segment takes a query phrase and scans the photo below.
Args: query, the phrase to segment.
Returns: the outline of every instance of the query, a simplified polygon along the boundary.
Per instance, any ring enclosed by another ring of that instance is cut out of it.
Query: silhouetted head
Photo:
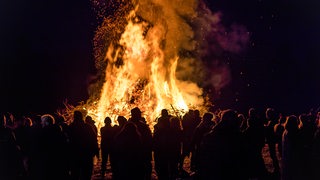
[[[308,120],[309,121],[313,124],[314,124],[317,118],[316,114],[311,114],[307,115],[309,117],[307,118]]]
[[[9,113],[6,113],[5,116],[6,122],[6,126],[9,127],[14,127],[15,121],[15,116],[14,118],[13,114]]]
[[[95,122],[92,118],[91,116],[86,116],[85,121],[87,124],[95,124]]]
[[[170,119],[168,115],[169,114],[164,114],[167,113],[166,109],[160,118],[158,118],[158,122],[157,124],[159,128],[169,128],[170,126]]]
[[[41,123],[42,127],[44,127],[52,125],[55,123],[55,120],[53,116],[49,114],[44,114],[46,115],[42,115],[41,118]]]
[[[301,114],[300,116],[299,114],[299,119],[303,126],[304,125],[308,124],[308,116],[305,114]]]
[[[65,118],[63,116],[59,115],[57,115],[55,119],[57,124],[60,124],[65,122]]]
[[[123,133],[130,136],[139,135],[140,137],[139,131],[138,133],[137,127],[134,123],[130,122],[129,122],[125,124],[122,130],[122,134]],[[128,138],[130,138],[129,136]]]
[[[166,110],[168,109],[162,109],[161,114],[161,116],[165,117],[169,115],[168,111]]]
[[[280,124],[284,124],[286,121],[286,117],[284,116],[280,116],[279,118],[279,122]]]
[[[247,128],[248,126],[248,121],[244,115],[242,114],[238,114],[238,118],[240,122],[240,129],[243,130]]]
[[[250,108],[248,114],[249,118],[256,118],[257,116],[257,112],[255,108]]]
[[[123,116],[118,116],[117,120],[119,124],[120,127],[125,125],[127,123],[127,119]]]
[[[136,107],[132,109],[131,112],[131,116],[133,120],[140,120],[141,118],[141,114],[142,114],[141,110],[137,107]]]
[[[239,113],[238,116],[239,119],[244,119],[242,120],[246,119],[244,114]]]
[[[213,115],[212,113],[205,113],[203,116],[203,121],[212,121]]]
[[[18,117],[15,122],[15,127],[24,127],[25,125],[25,117]]]
[[[74,111],[74,122],[83,122],[83,114],[79,111]]]
[[[145,118],[146,117],[141,117],[140,121],[146,124],[147,122]]]
[[[110,117],[106,117],[104,120],[105,125],[111,125],[112,121]]]
[[[198,110],[194,110],[194,115],[195,117],[199,117],[200,115],[200,111]]]
[[[28,117],[26,117],[24,118],[25,124],[24,122],[25,127],[31,127],[33,123],[32,124],[32,119]]]
[[[189,115],[193,116],[194,114],[194,110],[190,109],[188,112]]]
[[[298,131],[299,126],[299,122],[298,118],[294,115],[290,115],[292,116],[288,116],[286,120],[285,127],[285,128],[288,132],[297,131]]]
[[[38,127],[42,126],[41,125],[41,115],[37,115],[35,116],[34,116],[32,120],[33,120],[33,126]]]
[[[179,118],[175,117],[171,117],[170,120],[170,127],[173,129],[181,130],[182,129],[181,124],[181,122]]]
[[[215,118],[213,119],[216,124],[218,124],[221,120],[221,114],[219,114],[221,113],[217,114],[213,117]]]
[[[221,120],[219,124],[220,128],[222,128],[226,130],[236,131],[239,130],[240,126],[240,122],[238,118],[237,113],[233,110],[230,109],[222,111]]]
[[[266,112],[266,116],[267,120],[276,121],[278,120],[276,111],[272,108],[267,108]]]
[[[238,114],[238,119],[242,122],[246,120],[245,116],[242,114]]]
[[[6,125],[6,117],[4,115],[0,114],[0,128],[4,128]]]

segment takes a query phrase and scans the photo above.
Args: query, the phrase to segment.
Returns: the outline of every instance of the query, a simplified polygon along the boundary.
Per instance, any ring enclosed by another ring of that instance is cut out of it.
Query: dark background
[[[274,107],[285,114],[306,112],[311,108],[317,109],[320,104],[320,81],[319,77],[320,59],[320,2],[311,0],[302,1],[276,0],[252,0],[240,1],[232,0],[224,1],[207,1],[213,9],[222,11],[224,15],[223,20],[230,22],[237,22],[246,26],[251,35],[250,44],[245,54],[237,56],[237,60],[230,63],[232,68],[233,80],[224,92],[226,98],[220,100],[226,102],[226,106],[231,106],[243,110],[249,107],[259,107],[260,109],[268,107]]]
[[[89,77],[95,74],[92,41],[96,24],[95,15],[88,0],[51,0],[47,1],[35,0],[1,0],[0,6],[0,111],[8,111],[21,114],[32,112],[42,113],[53,112],[59,107],[63,107],[63,101],[67,99],[71,104],[75,104],[88,98],[87,89]],[[250,33],[250,42],[244,53],[230,56],[229,62],[232,74],[232,82],[221,91],[221,95],[216,101],[216,107],[232,107],[243,111],[251,107],[256,107],[261,109],[271,106],[286,113],[298,113],[307,111],[311,108],[317,108],[320,104],[320,81],[319,77],[320,59],[320,5],[317,1],[261,0],[218,0],[212,1],[207,0],[211,10],[223,12],[223,21],[226,25],[234,23],[245,25]]]

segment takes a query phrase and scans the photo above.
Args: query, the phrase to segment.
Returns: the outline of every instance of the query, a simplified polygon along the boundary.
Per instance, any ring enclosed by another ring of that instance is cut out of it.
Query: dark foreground
[[[270,175],[268,178],[270,180],[279,180],[280,178],[280,176],[273,173],[274,171],[273,165],[272,164],[272,160],[269,154],[269,150],[267,144],[266,144],[262,151],[262,154],[264,159],[265,165]],[[110,164],[108,161],[107,168],[107,172],[104,178],[101,175],[101,170],[100,163],[101,165],[101,160],[95,159],[95,163],[94,170],[92,178],[92,180],[111,180],[112,178],[112,174]],[[193,172],[191,172],[190,167],[190,159],[188,158],[187,157],[184,163],[184,170],[188,173],[182,173],[182,175],[177,179],[180,180],[190,180],[195,179],[193,176]],[[152,180],[158,180],[158,178],[154,169],[153,167],[152,174]],[[278,156],[279,161],[281,160],[279,154],[278,154],[277,158]],[[153,164],[154,167],[154,161],[152,164]]]

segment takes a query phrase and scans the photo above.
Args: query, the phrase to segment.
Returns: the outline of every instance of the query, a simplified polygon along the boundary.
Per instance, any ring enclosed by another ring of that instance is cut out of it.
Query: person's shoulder
[[[104,126],[100,128],[100,130],[101,132],[106,130],[106,127]]]
[[[94,127],[92,125],[85,123],[83,123],[83,126],[85,129],[94,131]]]
[[[138,126],[145,128],[149,128],[149,126],[145,123],[141,121],[137,121],[136,124]]]
[[[69,126],[69,128],[73,128],[77,126],[78,124],[76,122],[72,122]]]

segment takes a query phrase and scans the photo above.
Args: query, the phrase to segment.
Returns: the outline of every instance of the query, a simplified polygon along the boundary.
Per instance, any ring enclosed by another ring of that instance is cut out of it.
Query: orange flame
[[[105,54],[105,60],[107,64],[105,71],[105,81],[101,91],[100,98],[90,105],[86,107],[88,114],[94,117],[97,122],[98,127],[102,126],[104,118],[108,116],[113,120],[113,125],[117,116],[122,115],[129,118],[130,110],[137,106],[142,110],[148,124],[152,128],[155,122],[154,120],[159,116],[161,109],[165,108],[177,115],[181,115],[187,111],[191,107],[199,107],[203,105],[202,90],[194,83],[178,80],[176,76],[177,63],[179,62],[178,49],[173,56],[166,55],[162,47],[166,39],[166,27],[160,23],[152,25],[142,20],[136,15],[137,7],[129,13],[127,20],[127,24],[121,36],[120,40],[116,43],[110,43]],[[168,47],[173,49],[177,47]]]

